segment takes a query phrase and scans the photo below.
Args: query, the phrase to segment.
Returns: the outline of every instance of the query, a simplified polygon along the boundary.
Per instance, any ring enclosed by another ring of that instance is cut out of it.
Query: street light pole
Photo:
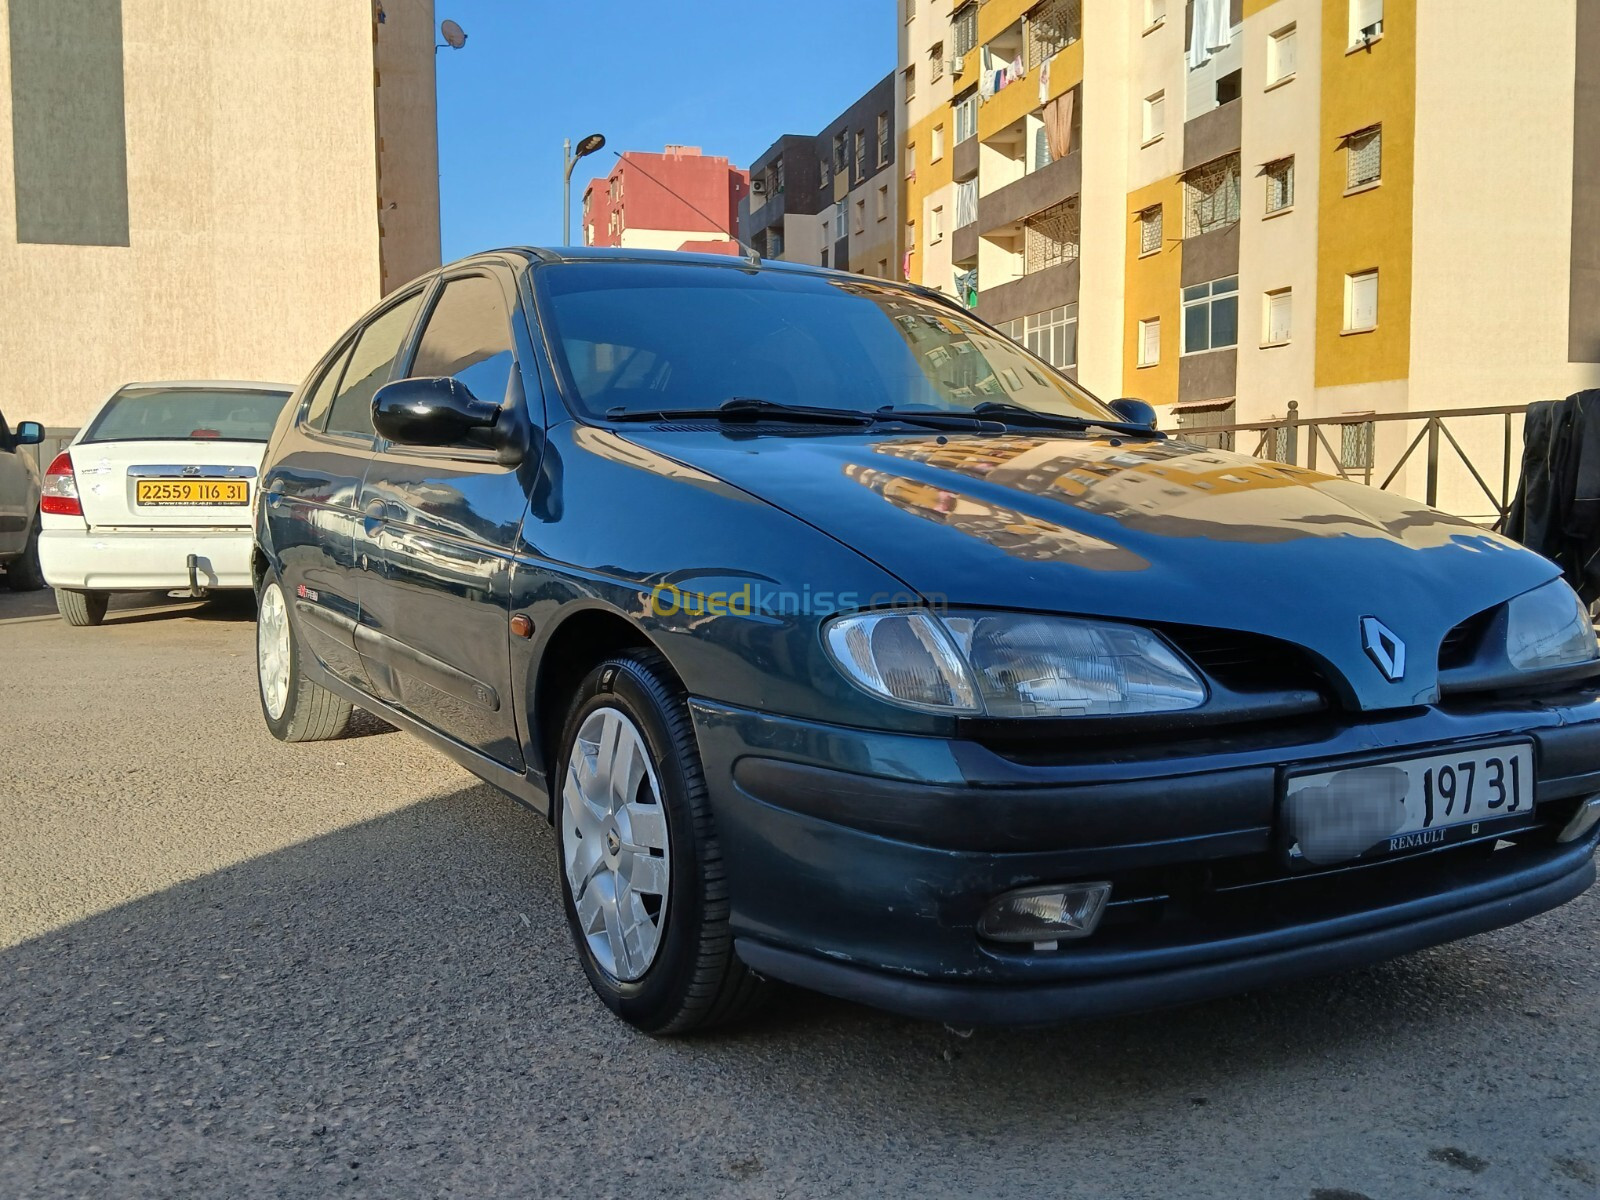
[[[577,161],[605,147],[605,137],[597,133],[586,136],[579,142],[576,154],[573,153],[570,138],[563,140],[564,177],[563,182],[563,237],[565,245],[571,245],[570,216],[570,183]]]

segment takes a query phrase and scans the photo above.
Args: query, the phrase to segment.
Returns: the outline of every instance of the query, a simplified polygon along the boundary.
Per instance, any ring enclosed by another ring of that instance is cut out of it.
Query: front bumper
[[[54,587],[85,590],[133,590],[189,588],[188,555],[196,556],[196,582],[205,589],[250,588],[252,538],[250,529],[175,528],[171,529],[44,529],[39,536],[39,556],[46,582]]]
[[[749,966],[777,978],[912,1015],[966,1023],[1029,1024],[1166,1006],[1369,962],[1520,921],[1575,897],[1593,883],[1596,834],[1563,846],[1553,836],[1582,798],[1600,791],[1600,691],[1575,691],[1556,700],[1460,704],[1343,723],[1329,719],[1195,737],[1181,743],[1103,744],[1019,762],[972,742],[902,736],[798,722],[700,701],[692,704],[728,874],[736,947]],[[1388,756],[1458,743],[1521,737],[1534,742],[1536,809],[1524,822],[1460,845],[1326,870],[1293,872],[1282,860],[1276,829],[1283,769]],[[1112,905],[1095,935],[1050,951],[985,942],[976,935],[977,918],[992,899],[1017,887],[1112,879]]]

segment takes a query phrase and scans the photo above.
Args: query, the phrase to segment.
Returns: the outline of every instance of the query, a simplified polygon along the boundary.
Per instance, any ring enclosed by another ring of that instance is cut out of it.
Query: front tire
[[[6,582],[9,589],[16,592],[35,591],[44,588],[45,582],[39,558],[39,530],[36,525],[30,532],[23,555],[8,566],[6,573]]]
[[[564,726],[553,799],[565,912],[582,964],[595,993],[621,1018],[647,1034],[674,1035],[729,1022],[753,1012],[766,999],[767,985],[734,956],[725,873],[693,731],[682,689],[658,653],[639,651],[601,663],[582,683]]]
[[[102,623],[107,611],[109,596],[108,592],[55,588],[55,597],[58,611],[68,625],[78,627],[97,626]]]
[[[286,742],[329,740],[342,736],[349,726],[353,705],[305,676],[301,668],[300,649],[288,616],[288,607],[281,587],[275,576],[268,574],[263,580],[258,593],[257,642],[258,693],[265,722],[275,737]]]

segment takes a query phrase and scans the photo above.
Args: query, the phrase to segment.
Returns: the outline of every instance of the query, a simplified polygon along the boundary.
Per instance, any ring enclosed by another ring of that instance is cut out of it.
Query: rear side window
[[[350,348],[346,347],[327,368],[313,389],[305,410],[304,424],[320,431],[326,423],[334,395],[342,378],[344,369],[350,358]]]
[[[378,315],[359,335],[333,400],[326,428],[327,432],[373,437],[371,402],[376,390],[388,381],[395,360],[420,304],[421,296],[419,291]]]
[[[499,283],[490,277],[468,276],[448,281],[428,318],[410,374],[420,378],[452,377],[464,384],[476,399],[500,405],[506,396],[514,364],[510,320]]]
[[[289,394],[278,390],[131,387],[120,390],[100,411],[80,441],[89,442],[215,439],[266,443]]]

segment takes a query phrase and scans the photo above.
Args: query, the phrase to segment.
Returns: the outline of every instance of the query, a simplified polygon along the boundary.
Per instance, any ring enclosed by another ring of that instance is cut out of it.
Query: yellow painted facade
[[[1323,4],[1320,44],[1322,71],[1318,253],[1316,385],[1319,389],[1406,379],[1410,366],[1413,194],[1416,94],[1416,0],[1386,0],[1383,35],[1366,49],[1350,49],[1347,7],[1330,1]],[[1344,135],[1377,124],[1382,124],[1381,181],[1365,190],[1351,192]],[[1345,332],[1347,275],[1378,270],[1378,328],[1362,333]]]
[[[942,104],[908,131],[899,161],[903,171],[907,150],[914,148],[915,172],[904,179],[902,189],[904,204],[902,237],[909,239],[901,248],[910,250],[908,279],[923,280],[927,241],[925,206],[928,198],[951,184],[952,163],[948,144],[944,155],[937,161],[928,162],[934,127],[944,125],[947,136],[950,130],[950,109]]]
[[[1128,194],[1125,263],[1125,330],[1123,338],[1123,395],[1141,398],[1155,405],[1167,405],[1177,401],[1179,380],[1182,243],[1174,234],[1181,228],[1183,189],[1179,176],[1172,176]],[[1140,213],[1156,204],[1163,205],[1164,239],[1161,250],[1147,255],[1141,254]],[[1160,319],[1161,352],[1155,365],[1139,366],[1140,322]]]

